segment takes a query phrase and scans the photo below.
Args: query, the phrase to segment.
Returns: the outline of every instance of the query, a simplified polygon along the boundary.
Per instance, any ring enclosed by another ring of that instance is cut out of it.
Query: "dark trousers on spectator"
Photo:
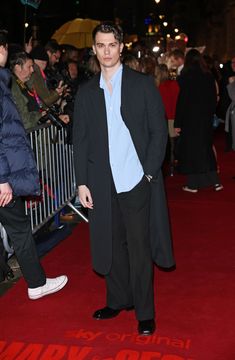
[[[40,263],[35,244],[32,234],[31,225],[29,217],[25,213],[25,206],[24,201],[20,198],[16,198],[16,201],[12,207],[0,207],[0,221],[4,227],[10,239],[14,249],[21,271],[26,282],[29,288],[35,288],[44,285],[46,281],[46,277],[43,269]]]
[[[153,280],[153,264],[151,255],[149,235],[149,219],[150,197],[150,185],[145,176],[131,191],[117,194],[113,183],[112,198],[112,229],[113,235],[112,242],[113,246],[112,257],[112,264],[110,273],[105,277],[106,281],[107,297],[107,305],[114,309],[120,309],[134,305],[137,319],[140,320],[146,320],[154,318]]]

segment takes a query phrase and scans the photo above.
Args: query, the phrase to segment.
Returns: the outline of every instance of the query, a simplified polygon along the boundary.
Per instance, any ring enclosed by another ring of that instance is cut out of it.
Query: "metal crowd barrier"
[[[67,135],[66,128],[57,128],[56,126],[48,124],[42,124],[33,129],[28,130],[28,134],[33,151],[35,155],[38,170],[40,175],[41,189],[41,196],[36,198],[31,198],[25,201],[26,214],[29,214],[31,221],[32,232],[35,233],[52,218],[58,215],[61,210],[67,205],[84,220],[88,222],[87,217],[70,202],[76,197],[76,187],[73,157],[73,149],[71,144],[67,142]],[[10,252],[11,247],[8,243],[7,236],[3,236],[3,241],[6,251]]]

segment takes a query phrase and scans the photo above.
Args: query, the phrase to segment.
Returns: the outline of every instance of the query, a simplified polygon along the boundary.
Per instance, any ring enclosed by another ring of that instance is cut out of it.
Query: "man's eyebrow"
[[[118,44],[118,41],[114,41],[107,44],[108,45],[117,44]],[[107,45],[106,44],[101,42],[97,42],[96,45]]]

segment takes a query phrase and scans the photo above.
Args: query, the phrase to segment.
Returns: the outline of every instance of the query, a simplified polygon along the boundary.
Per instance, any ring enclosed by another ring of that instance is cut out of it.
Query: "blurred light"
[[[158,46],[154,46],[152,50],[154,52],[158,52],[160,49],[160,47]]]
[[[168,25],[168,24],[165,20],[165,22],[163,22],[163,24],[166,28]]]
[[[139,50],[137,54],[137,57],[140,58],[141,58],[141,51]]]
[[[160,20],[161,19],[164,19],[165,15],[159,15]]]
[[[153,31],[153,26],[154,25],[150,24],[148,26],[148,33],[152,33]]]
[[[175,33],[178,33],[179,31],[178,27],[177,29],[176,27],[174,30]]]
[[[162,42],[159,40],[156,42],[159,44]]]
[[[29,24],[30,23],[25,22],[27,23],[24,24],[25,28],[28,28]]]
[[[169,34],[166,35],[168,39],[169,38],[172,36]]]
[[[144,19],[145,26],[146,25],[147,25],[151,23],[152,21],[151,17],[149,15],[148,17]]]
[[[157,4],[160,3],[160,0],[155,0],[156,5]]]
[[[156,24],[154,27],[154,31],[157,33],[159,30],[159,26]]]
[[[128,49],[131,48],[132,44],[132,42],[128,42],[130,43],[125,43],[125,45]]]
[[[181,39],[180,35],[176,35],[178,36],[175,36],[175,40],[180,40]]]
[[[221,69],[225,66],[221,63],[219,66]]]

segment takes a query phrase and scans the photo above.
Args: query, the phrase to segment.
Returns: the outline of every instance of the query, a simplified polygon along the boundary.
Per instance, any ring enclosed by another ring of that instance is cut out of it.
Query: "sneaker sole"
[[[187,187],[182,187],[182,190],[186,192],[195,193],[199,192],[198,191],[197,189],[191,189]]]
[[[52,290],[49,291],[39,295],[33,295],[35,296],[29,295],[28,295],[30,300],[36,300],[45,296],[56,293],[57,292],[63,288],[67,283],[68,282],[68,278],[66,277],[64,281],[57,287]]]

